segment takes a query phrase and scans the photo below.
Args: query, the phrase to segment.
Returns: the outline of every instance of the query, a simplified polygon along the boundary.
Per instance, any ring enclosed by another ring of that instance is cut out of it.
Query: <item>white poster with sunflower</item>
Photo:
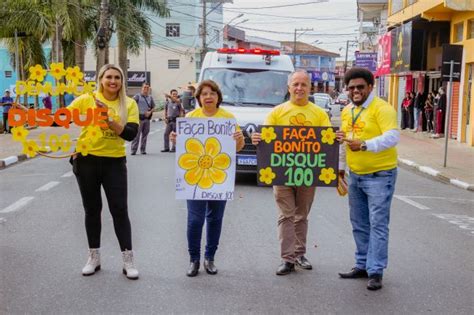
[[[178,118],[176,125],[177,140],[176,147],[176,199],[197,200],[233,200],[235,177],[236,145],[233,135],[236,130],[236,119],[208,118]]]

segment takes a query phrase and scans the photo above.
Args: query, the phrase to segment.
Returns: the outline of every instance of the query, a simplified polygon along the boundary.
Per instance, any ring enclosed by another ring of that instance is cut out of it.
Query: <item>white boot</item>
[[[126,250],[122,252],[123,262],[123,274],[125,274],[128,279],[136,280],[139,276],[138,270],[135,267],[133,260],[133,252],[128,250]]]
[[[92,275],[101,268],[100,261],[100,255],[99,248],[95,248],[97,249],[89,249],[89,254],[88,259],[86,264],[82,270],[82,274],[85,276],[89,276]]]

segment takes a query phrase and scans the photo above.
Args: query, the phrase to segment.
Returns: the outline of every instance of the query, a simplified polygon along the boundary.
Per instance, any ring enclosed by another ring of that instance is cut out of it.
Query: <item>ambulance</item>
[[[287,86],[288,75],[295,70],[292,61],[288,55],[282,55],[276,50],[232,48],[223,48],[206,54],[202,66],[199,81],[210,79],[218,83],[223,95],[223,101],[220,106],[234,114],[244,134],[245,140],[245,147],[237,153],[236,168],[238,173],[256,173],[257,160],[256,155],[256,147],[252,145],[250,137],[251,133],[257,130],[257,126],[263,124],[266,116],[275,106],[287,101],[289,96]]]

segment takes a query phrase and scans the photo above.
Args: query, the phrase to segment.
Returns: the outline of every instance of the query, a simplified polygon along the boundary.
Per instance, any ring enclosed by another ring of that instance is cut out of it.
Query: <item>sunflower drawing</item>
[[[329,184],[336,179],[337,176],[336,175],[333,168],[322,168],[321,171],[321,173],[319,177],[319,180],[323,181],[324,183],[328,185]]]
[[[277,136],[275,132],[273,127],[263,127],[261,131],[261,139],[267,143],[267,144],[271,142],[272,140],[276,139]]]
[[[272,171],[271,167],[266,167],[268,168],[260,169],[259,172],[260,176],[259,178],[260,182],[262,182],[268,185],[270,185],[275,177],[276,177],[276,174]]]
[[[186,141],[185,146],[185,153],[178,158],[178,166],[186,171],[184,178],[187,184],[194,185],[202,189],[209,189],[215,184],[223,184],[227,177],[225,170],[229,168],[231,164],[231,159],[229,155],[221,152],[221,145],[217,138],[211,137],[206,140],[203,145],[199,140],[193,138]]]
[[[330,145],[334,144],[334,141],[336,136],[333,130],[333,128],[329,128],[325,130],[323,130],[321,131],[322,141],[324,143],[330,144]]]
[[[298,113],[297,115],[293,116],[290,117],[290,125],[295,126],[310,126],[312,125],[311,121],[306,120],[306,116],[302,113]]]

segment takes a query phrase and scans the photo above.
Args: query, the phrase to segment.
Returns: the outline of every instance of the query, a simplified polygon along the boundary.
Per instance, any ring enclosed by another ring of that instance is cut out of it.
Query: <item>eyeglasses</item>
[[[349,86],[348,85],[347,90],[352,91],[354,91],[356,89],[360,91],[364,90],[366,87],[366,85],[364,85],[360,84],[362,85]]]

